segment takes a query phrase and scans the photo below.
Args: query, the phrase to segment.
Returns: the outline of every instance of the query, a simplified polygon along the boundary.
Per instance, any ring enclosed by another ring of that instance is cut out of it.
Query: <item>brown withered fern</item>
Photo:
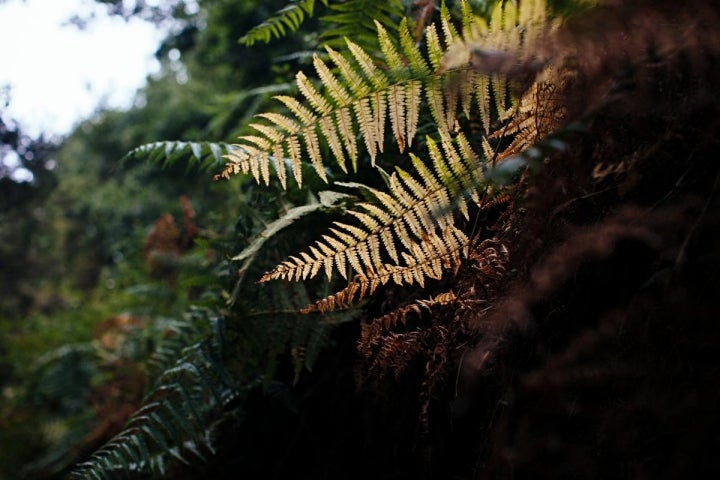
[[[456,283],[460,292],[446,291],[392,309],[389,313],[362,324],[361,333],[357,343],[358,352],[361,358],[356,370],[356,376],[361,387],[380,392],[388,381],[408,381],[407,372],[420,370],[417,388],[419,415],[418,420],[423,434],[427,434],[430,430],[432,404],[455,383],[458,362],[462,354],[461,346],[473,343],[476,339],[467,321],[469,313],[490,308],[506,276],[509,257],[507,248],[493,236],[477,242],[471,246],[467,261],[456,271]],[[510,228],[509,216],[501,215],[488,231],[498,235]]]

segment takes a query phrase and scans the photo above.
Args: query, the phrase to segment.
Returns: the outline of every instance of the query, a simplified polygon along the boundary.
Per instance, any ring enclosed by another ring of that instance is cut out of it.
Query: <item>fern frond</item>
[[[324,89],[319,91],[304,73],[298,73],[296,79],[300,96],[308,106],[289,96],[275,97],[288,108],[289,114],[264,114],[258,116],[261,121],[251,124],[258,134],[241,137],[236,150],[227,156],[228,162],[221,176],[225,177],[242,172],[267,182],[272,160],[282,184],[285,185],[284,163],[278,157],[289,157],[295,179],[300,186],[302,182],[300,163],[308,157],[321,179],[327,179],[321,148],[326,144],[343,172],[349,160],[355,170],[360,152],[357,138],[361,136],[373,166],[378,153],[383,151],[385,126],[389,120],[393,136],[401,153],[411,145],[416,134],[422,102],[426,102],[439,130],[453,133],[457,128],[458,108],[470,117],[472,105],[477,105],[485,132],[489,134],[492,123],[511,114],[507,76],[523,57],[528,38],[535,38],[546,25],[543,1],[523,2],[516,8],[512,2],[498,2],[492,12],[490,22],[472,14],[472,8],[463,0],[463,34],[462,38],[450,21],[448,10],[443,7],[440,24],[444,39],[444,48],[435,25],[427,28],[427,55],[422,53],[414,40],[407,21],[400,22],[397,42],[380,20],[374,22],[382,58],[378,65],[367,52],[353,41],[344,40],[349,54],[342,55],[328,46],[328,62],[316,54],[312,62]]]
[[[428,27],[427,58],[419,50],[405,21],[401,25],[397,42],[380,22],[376,22],[377,36],[386,70],[381,69],[361,47],[347,40],[349,55],[345,57],[328,47],[328,56],[334,68],[316,55],[313,63],[324,89],[320,92],[302,72],[296,82],[307,107],[291,97],[279,97],[293,116],[262,116],[272,123],[256,129],[260,135],[244,136],[227,169],[249,171],[258,179],[271,152],[288,152],[299,184],[301,136],[305,152],[321,178],[326,179],[318,141],[321,134],[343,171],[348,159],[356,166],[358,151],[356,136],[362,136],[372,163],[383,144],[382,136],[388,116],[393,136],[401,152],[410,145],[416,133],[421,103],[425,100],[438,128],[440,143],[427,138],[428,163],[410,153],[418,177],[399,169],[387,178],[389,192],[366,188],[374,201],[361,202],[347,212],[356,223],[338,222],[312,246],[261,276],[260,283],[275,279],[297,280],[313,278],[322,270],[330,281],[335,273],[351,281],[346,288],[311,307],[324,311],[363,297],[387,282],[424,284],[426,278],[439,278],[444,270],[458,264],[459,253],[467,250],[467,238],[454,226],[454,211],[469,219],[467,198],[479,203],[478,187],[483,180],[481,160],[462,133],[452,140],[450,132],[456,132],[458,108],[469,115],[473,103],[478,105],[486,133],[493,121],[504,122],[504,129],[518,136],[527,129],[524,123],[514,124],[512,115],[519,111],[536,112],[530,98],[527,107],[510,107],[505,75],[510,74],[511,55],[521,51],[528,27],[520,21],[544,23],[544,1],[516,7],[509,2],[497,2],[488,23],[473,14],[467,2],[463,2],[463,36],[452,26],[447,9],[442,8],[441,21],[446,53],[435,26]],[[495,160],[497,154],[484,136],[481,140],[485,158]]]
[[[273,38],[277,39],[283,37],[288,33],[296,31],[304,21],[306,17],[313,17],[315,0],[298,0],[293,3],[289,4],[276,12],[274,16],[270,17],[260,24],[254,27],[238,40],[243,44],[247,46],[251,46],[256,42],[261,41],[268,44]],[[321,0],[324,5],[328,5],[329,0]]]
[[[325,27],[321,33],[320,38],[324,45],[342,49],[346,48],[345,38],[352,38],[354,42],[366,49],[374,50],[377,46],[377,40],[375,22],[379,22],[386,28],[395,28],[405,13],[405,6],[403,0],[345,0],[330,3],[329,8],[331,13],[320,17]]]
[[[390,331],[399,324],[405,325],[410,314],[421,315],[423,310],[432,311],[433,307],[440,306],[445,306],[453,303],[458,299],[454,292],[450,290],[425,299],[422,299],[397,308],[387,314],[375,319],[368,323],[361,324],[361,334],[357,345],[366,345],[371,342],[371,338],[376,338],[383,333]]]
[[[417,284],[424,288],[426,278],[438,280],[442,277],[443,272],[460,265],[463,257],[467,255],[470,241],[464,233],[453,225],[449,226],[438,234],[427,235],[422,241],[409,243],[408,253],[403,252],[404,265],[398,264],[387,264],[383,265],[367,275],[356,275],[346,287],[338,292],[314,303],[300,312],[309,313],[314,311],[325,312],[349,307],[353,303],[373,294],[378,287],[386,284],[390,281],[399,285],[408,285]]]
[[[512,137],[512,142],[497,153],[497,159],[502,160],[526,150],[551,133],[557,131],[565,120],[565,109],[557,98],[557,90],[568,80],[559,76],[547,67],[543,73],[543,80],[536,83],[523,94],[518,103],[517,108],[513,109],[512,115],[507,118],[506,124],[502,130],[494,133],[490,138],[497,138],[501,136]]]
[[[216,170],[224,164],[224,156],[236,148],[229,144],[212,142],[159,141],[139,146],[127,153],[120,161],[124,162],[136,159],[147,159],[147,161],[169,167],[174,165],[181,161],[185,161],[187,170],[196,167],[201,171],[209,171]]]
[[[420,51],[416,42],[410,30],[407,17],[405,17],[401,22],[399,28],[400,43],[407,65],[414,76],[423,78],[428,76],[432,73],[423,55]]]
[[[351,274],[353,279],[346,289],[328,299],[324,304],[345,305],[357,297],[362,298],[390,280],[400,284],[415,283],[423,285],[426,277],[439,279],[445,269],[457,265],[459,258],[456,254],[467,246],[467,238],[455,227],[453,218],[454,202],[460,202],[460,211],[467,216],[464,196],[479,198],[475,189],[481,182],[480,158],[474,151],[461,133],[454,142],[444,135],[440,146],[428,137],[429,151],[433,167],[432,172],[418,156],[410,155],[419,177],[417,178],[399,168],[389,178],[389,193],[369,187],[363,187],[377,202],[360,202],[346,213],[356,219],[358,224],[335,222],[333,228],[306,251],[283,262],[262,277],[260,283],[275,279],[298,280],[312,278],[322,270],[330,281],[335,271],[347,279]]]
[[[180,358],[184,349],[198,342],[198,329],[195,320],[195,312],[189,312],[181,319],[159,317],[152,322],[152,333],[159,338],[153,339],[157,342],[157,346],[148,359],[148,366],[153,379],[157,377]]]
[[[288,96],[275,97],[289,110],[289,114],[258,114],[260,121],[250,125],[260,134],[242,136],[236,150],[227,157],[229,161],[221,176],[226,177],[239,173],[250,173],[258,180],[268,181],[266,174],[270,160],[274,157],[278,176],[284,186],[283,164],[276,160],[278,156],[289,156],[296,182],[301,186],[302,180],[300,164],[302,155],[299,138],[303,137],[304,149],[321,178],[326,179],[325,168],[320,157],[319,132],[327,144],[341,169],[347,171],[345,164],[349,160],[356,170],[358,155],[357,135],[362,136],[373,165],[377,154],[383,150],[385,125],[389,114],[394,136],[402,152],[411,143],[416,133],[422,95],[422,79],[411,79],[413,75],[426,77],[431,73],[418,49],[411,45],[408,26],[404,23],[403,48],[413,59],[408,66],[383,26],[377,22],[378,36],[387,62],[393,68],[388,72],[381,70],[374,62],[369,54],[351,40],[345,40],[351,58],[344,57],[331,48],[327,48],[329,58],[340,73],[336,73],[317,54],[312,63],[328,94],[320,93],[304,73],[298,73],[296,80],[301,97],[309,104],[309,109],[296,99]]]
[[[460,36],[457,30],[451,21],[451,14],[445,2],[442,2],[441,7],[441,24],[443,35],[445,40],[445,44],[446,48],[450,48],[457,40],[458,42]],[[469,16],[462,21],[469,21],[470,17]]]
[[[210,417],[214,415],[237,394],[224,373],[223,367],[215,360],[209,343],[203,342],[192,347],[187,355],[162,374],[155,389],[145,400],[142,407],[131,418],[123,431],[95,453],[87,462],[80,464],[72,474],[72,478],[112,478],[120,475],[133,476],[152,474],[158,476],[166,475],[171,458],[185,462],[196,457],[202,459],[213,450],[206,428],[210,423]]]
[[[440,71],[449,73],[445,78],[449,114],[447,118],[453,118],[456,103],[460,104],[467,116],[473,103],[477,105],[485,133],[489,135],[492,122],[511,115],[513,106],[518,103],[518,98],[511,98],[508,78],[523,73],[524,69],[534,70],[540,61],[534,58],[537,41],[554,27],[547,17],[547,8],[545,0],[522,1],[516,6],[515,2],[496,2],[491,11],[489,21],[473,14],[466,0],[462,1],[463,20],[462,38],[451,32],[455,39],[449,46],[441,61]]]
[[[289,110],[288,114],[258,114],[260,121],[250,125],[259,134],[240,137],[236,150],[226,157],[229,161],[221,176],[226,177],[240,172],[252,174],[258,180],[268,181],[267,174],[271,159],[285,154],[290,158],[294,177],[298,184],[302,184],[301,165],[304,150],[319,176],[326,181],[325,166],[321,158],[319,138],[323,138],[342,170],[347,171],[345,162],[350,161],[356,171],[359,152],[357,141],[358,134],[362,136],[373,165],[378,152],[383,150],[385,125],[389,114],[394,135],[401,151],[411,143],[416,133],[422,95],[421,80],[412,79],[399,84],[396,77],[406,78],[413,75],[430,75],[427,65],[405,65],[404,61],[385,30],[377,24],[388,59],[396,63],[397,68],[386,73],[377,67],[367,53],[351,41],[346,40],[352,59],[345,58],[331,48],[327,49],[330,60],[340,73],[335,73],[325,61],[316,55],[312,63],[327,92],[320,93],[304,73],[298,73],[296,80],[300,94],[309,105],[305,106],[295,98],[284,96],[275,97]],[[279,178],[283,175],[281,162],[275,162]],[[414,56],[421,58],[418,51]]]

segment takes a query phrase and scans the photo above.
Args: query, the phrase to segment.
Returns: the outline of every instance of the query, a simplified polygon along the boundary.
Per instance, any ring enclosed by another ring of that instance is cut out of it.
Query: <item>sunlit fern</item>
[[[322,269],[329,280],[335,272],[351,281],[346,288],[306,309],[306,313],[317,309],[323,311],[346,305],[373,292],[377,287],[391,281],[398,284],[424,284],[426,278],[440,279],[443,271],[458,264],[468,244],[468,237],[454,225],[454,212],[457,208],[468,219],[467,198],[479,202],[479,195],[475,188],[483,182],[479,156],[473,150],[464,135],[460,134],[454,141],[448,135],[442,135],[441,147],[429,137],[427,141],[432,166],[428,167],[418,156],[410,154],[419,178],[399,169],[389,177],[389,193],[352,183],[340,184],[365,189],[376,201],[358,203],[355,210],[348,210],[347,214],[357,220],[353,223],[336,222],[330,232],[304,252],[281,263],[261,278],[261,282],[275,279],[302,280],[315,277]]]
[[[441,22],[446,49],[440,64],[434,67],[444,73],[443,86],[445,92],[447,121],[452,122],[458,113],[458,107],[469,119],[473,104],[477,106],[483,129],[486,135],[491,133],[493,121],[507,118],[514,114],[518,99],[510,89],[512,78],[527,74],[532,74],[542,66],[544,60],[538,57],[538,42],[555,24],[548,19],[546,0],[529,0],[520,2],[519,6],[514,2],[496,2],[491,11],[489,20],[472,15],[468,2],[462,1],[462,25],[461,34],[448,19],[448,15],[442,15]],[[427,42],[435,48],[442,48],[434,30],[429,30]]]
[[[348,159],[356,170],[360,147],[355,138],[362,137],[372,165],[383,149],[388,116],[394,140],[401,152],[413,145],[423,100],[428,106],[438,130],[441,148],[428,136],[429,163],[410,152],[417,178],[400,169],[389,177],[389,192],[366,188],[376,202],[363,202],[347,213],[356,219],[355,223],[336,222],[334,227],[308,250],[283,262],[262,277],[261,282],[280,278],[298,281],[313,277],[322,269],[330,280],[336,271],[349,282],[344,289],[304,309],[325,311],[346,306],[388,282],[424,285],[426,278],[439,279],[444,271],[459,264],[470,240],[454,223],[454,211],[459,210],[467,219],[468,211],[464,196],[480,200],[475,188],[483,182],[482,171],[498,155],[485,137],[482,141],[484,159],[474,151],[462,133],[451,139],[457,125],[458,105],[467,117],[473,104],[477,105],[487,133],[492,119],[507,122],[518,110],[510,105],[506,77],[513,73],[509,55],[519,55],[519,64],[528,63],[529,54],[521,53],[526,40],[535,40],[545,26],[545,3],[539,0],[515,6],[510,2],[496,4],[489,23],[473,14],[467,2],[462,3],[462,36],[451,22],[448,10],[443,8],[439,27],[429,26],[426,33],[427,55],[421,54],[405,20],[399,27],[399,48],[381,24],[377,23],[378,39],[383,56],[382,68],[362,49],[347,39],[349,59],[330,48],[326,49],[338,75],[317,55],[313,63],[326,93],[321,93],[301,71],[297,76],[298,90],[309,106],[289,96],[276,97],[290,110],[289,114],[270,113],[259,115],[265,120],[251,125],[260,134],[241,137],[237,150],[231,154],[223,176],[249,171],[257,180],[269,181],[271,159],[282,186],[286,184],[285,155],[289,155],[295,180],[301,184],[302,139],[306,153],[319,176],[327,181],[320,140],[321,134],[341,169],[345,171]],[[489,46],[479,52],[480,40]]]
[[[400,24],[397,45],[382,23],[375,21],[382,58],[378,61],[350,39],[346,39],[347,53],[343,54],[326,46],[328,62],[317,54],[313,58],[314,66],[323,88],[321,92],[303,72],[297,73],[296,80],[301,99],[283,95],[274,97],[286,107],[287,113],[268,112],[260,114],[251,126],[258,134],[240,137],[236,150],[230,153],[222,177],[249,172],[259,181],[269,182],[272,166],[281,184],[285,187],[288,174],[285,159],[289,159],[292,177],[301,185],[303,158],[308,158],[321,178],[327,182],[326,165],[322,154],[325,144],[341,169],[346,173],[348,160],[356,172],[363,138],[372,166],[384,147],[387,123],[401,153],[411,146],[416,135],[422,103],[427,104],[439,131],[453,131],[457,126],[458,104],[467,116],[473,103],[478,106],[487,133],[490,129],[491,120],[505,115],[509,108],[507,82],[501,74],[508,74],[506,65],[514,55],[520,55],[526,38],[535,38],[531,31],[541,31],[544,25],[544,1],[538,0],[522,3],[517,9],[512,2],[498,3],[489,24],[481,17],[473,15],[467,2],[463,3],[463,35],[452,25],[449,14],[445,8],[439,26],[430,25],[426,32],[427,54],[421,53],[405,18]],[[487,51],[475,48],[479,42],[489,45]],[[497,113],[493,116],[490,109],[494,106]]]

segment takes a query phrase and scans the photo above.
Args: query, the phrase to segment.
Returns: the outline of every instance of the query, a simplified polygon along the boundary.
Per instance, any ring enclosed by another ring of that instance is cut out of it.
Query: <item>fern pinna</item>
[[[305,311],[331,309],[361,298],[391,280],[398,284],[424,284],[425,278],[439,278],[443,271],[458,264],[470,241],[453,220],[456,209],[468,218],[467,197],[479,202],[478,186],[483,182],[483,165],[498,157],[490,142],[502,135],[502,128],[492,132],[494,122],[511,122],[520,100],[511,98],[507,77],[513,74],[512,58],[520,64],[530,64],[527,45],[535,41],[547,26],[544,1],[536,0],[519,3],[497,2],[488,21],[473,14],[468,2],[462,2],[462,35],[454,25],[447,7],[442,8],[440,22],[426,27],[425,53],[418,47],[407,19],[400,23],[397,42],[380,22],[376,22],[381,56],[378,60],[351,40],[346,39],[347,52],[343,54],[326,45],[326,58],[315,54],[313,62],[322,90],[301,71],[296,77],[300,97],[276,96],[287,111],[262,113],[251,126],[257,133],[241,137],[236,149],[231,152],[221,178],[244,172],[268,184],[273,174],[285,188],[289,169],[297,184],[302,185],[302,163],[307,157],[321,180],[329,181],[323,151],[332,155],[342,171],[357,170],[363,147],[372,166],[384,149],[387,129],[401,154],[413,146],[423,109],[429,110],[439,138],[426,137],[427,151],[409,152],[417,177],[399,168],[388,179],[389,192],[362,186],[373,200],[361,202],[347,212],[353,222],[336,222],[333,228],[306,251],[285,261],[262,277],[261,282],[276,279],[300,280],[314,277],[322,269],[330,280],[336,271],[349,282],[343,290],[309,307]],[[458,131],[458,119],[472,117],[476,107],[486,135],[481,140],[483,155],[476,154],[467,137]]]

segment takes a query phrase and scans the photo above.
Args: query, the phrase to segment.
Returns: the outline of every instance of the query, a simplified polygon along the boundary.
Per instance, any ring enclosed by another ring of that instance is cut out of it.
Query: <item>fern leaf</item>
[[[400,36],[400,42],[407,64],[414,76],[423,77],[429,76],[431,72],[425,59],[421,53],[410,31],[407,18],[404,18],[401,23],[399,28]]]
[[[396,67],[388,74],[379,69],[368,54],[350,40],[346,42],[356,66],[329,47],[327,53],[340,72],[340,76],[335,75],[329,66],[318,56],[314,57],[314,67],[327,93],[319,92],[305,74],[300,71],[295,78],[301,95],[312,108],[307,108],[297,99],[281,95],[276,97],[289,111],[291,115],[267,113],[257,117],[269,123],[254,122],[250,125],[259,134],[240,137],[237,152],[228,156],[229,161],[222,175],[224,177],[241,172],[251,174],[258,180],[268,181],[271,152],[277,165],[278,177],[282,176],[279,159],[281,151],[288,153],[295,179],[301,185],[301,165],[303,152],[297,137],[303,137],[304,149],[320,178],[326,179],[317,130],[321,133],[341,169],[346,172],[345,162],[348,158],[356,172],[359,152],[357,141],[358,132],[362,137],[373,165],[377,154],[383,148],[386,116],[389,111],[394,134],[401,151],[411,144],[417,128],[421,99],[422,85],[420,81],[412,80],[403,84],[391,84],[390,75],[398,78],[416,75],[429,75],[429,69],[417,48],[411,41],[407,24],[404,24],[404,51],[413,57],[408,67],[384,27],[378,22],[378,35],[389,63]],[[283,176],[281,184],[286,184]]]
[[[319,78],[334,100],[336,105],[340,107],[343,107],[351,103],[351,98],[347,91],[340,81],[332,74],[327,66],[316,53],[313,58],[313,63]]]
[[[354,106],[355,115],[358,120],[359,127],[365,142],[366,147],[371,160],[371,165],[374,166],[378,149],[382,144],[382,138],[378,136],[378,130],[370,104],[369,99],[364,98],[356,102]]]
[[[300,130],[300,124],[296,121],[286,116],[276,113],[271,112],[265,113],[258,114],[258,117],[267,119],[278,127],[282,129],[287,133],[294,133]],[[276,143],[280,143],[280,139],[277,140],[274,133],[268,133],[258,128],[257,124],[250,124],[250,126],[272,138]],[[310,121],[303,122],[306,124],[312,120],[312,116],[308,116]]]
[[[317,134],[314,127],[309,127],[302,131],[302,136],[305,142],[306,148],[309,153],[312,165],[314,166],[318,175],[323,181],[327,182],[327,178],[321,158],[319,142]]]
[[[203,342],[190,348],[187,355],[161,376],[156,387],[146,399],[142,408],[131,417],[125,429],[94,454],[87,462],[80,464],[72,474],[72,478],[114,478],[122,469],[127,476],[162,475],[166,474],[166,456],[172,456],[185,462],[186,457],[181,450],[188,450],[197,456],[205,457],[201,449],[212,450],[204,431],[204,425],[209,425],[209,419],[221,409],[226,399],[233,395],[233,387],[225,382],[226,375],[219,373],[223,367],[212,359],[212,355],[206,355]]]
[[[359,226],[339,223],[310,248],[310,253],[306,252],[283,262],[262,277],[261,282],[277,279],[296,279],[307,276],[313,277],[323,265],[327,279],[332,280],[333,270],[337,270],[343,278],[347,278],[346,268],[353,270],[357,289],[351,288],[331,301],[341,305],[357,293],[360,297],[391,279],[397,282],[423,284],[425,277],[438,278],[447,265],[455,265],[455,256],[448,260],[448,251],[458,251],[456,241],[463,234],[454,227],[451,199],[478,184],[479,158],[472,150],[464,136],[459,135],[459,148],[455,148],[449,137],[443,137],[443,153],[432,139],[427,139],[435,169],[434,175],[418,157],[411,157],[421,180],[400,169],[389,177],[390,194],[366,186],[364,188],[378,199],[378,205],[363,201],[347,213],[361,222]],[[390,268],[384,260],[384,255],[396,262],[402,257],[406,267],[395,265]],[[444,242],[437,234],[438,229],[450,237]],[[462,213],[468,215],[463,202]],[[399,254],[398,244],[405,250]],[[428,262],[418,260],[418,254]],[[463,248],[467,239],[462,237]]]
[[[403,0],[368,1],[364,0],[346,0],[331,3],[329,7],[331,14],[319,18],[326,26],[320,36],[325,45],[343,48],[345,45],[344,38],[351,38],[365,49],[372,50],[377,49],[376,21],[388,28],[394,28],[405,12],[405,6]]]
[[[413,244],[410,250],[412,254],[404,253],[403,258],[407,265],[398,265],[386,264],[379,267],[377,272],[369,272],[365,275],[356,275],[348,286],[336,293],[316,302],[302,310],[303,314],[315,311],[325,312],[345,308],[371,294],[380,286],[391,281],[400,285],[406,285],[418,284],[423,288],[426,278],[440,279],[443,271],[449,269],[459,264],[463,256],[467,256],[470,242],[463,232],[452,225],[442,231],[440,235],[434,234],[427,236],[423,241]]]
[[[336,160],[343,172],[347,173],[347,168],[345,164],[345,157],[338,133],[336,125],[333,119],[329,117],[322,117],[319,122],[319,126],[330,147],[331,151],[335,157]]]
[[[486,74],[475,74],[475,94],[479,108],[480,115],[483,128],[486,134],[489,134],[490,130],[491,115],[490,106],[490,77]]]
[[[289,153],[292,166],[292,173],[300,188],[302,185],[302,177],[301,154],[300,144],[297,136],[291,136],[287,138],[285,145]]]
[[[349,60],[327,45],[326,50],[330,58],[337,67],[351,90],[356,97],[364,97],[370,92],[370,88],[361,76],[351,64]]]
[[[306,17],[312,17],[314,9],[315,0],[298,0],[296,3],[288,5],[277,11],[274,16],[267,19],[260,24],[254,27],[238,40],[243,44],[247,46],[251,46],[258,41],[269,43],[272,38],[282,38],[289,32],[293,32],[297,30],[304,21]],[[327,6],[329,0],[322,0],[323,4]]]
[[[360,68],[371,82],[376,90],[381,90],[387,87],[388,83],[388,79],[384,73],[377,67],[371,57],[359,46],[347,38],[346,43],[352,55],[357,62]]]
[[[310,81],[301,70],[297,73],[296,78],[298,87],[301,93],[310,103],[320,115],[327,115],[332,109],[330,103],[321,95],[317,91]]]
[[[251,243],[237,255],[231,258],[232,261],[243,262],[238,272],[239,279],[238,283],[242,281],[243,276],[260,250],[267,241],[299,219],[309,214],[320,211],[327,210],[337,205],[341,202],[347,199],[349,195],[337,192],[324,191],[320,193],[320,202],[313,203],[289,209],[284,215],[267,225],[263,231],[257,235]],[[235,301],[234,297],[231,302]]]
[[[444,52],[444,50],[442,46],[438,35],[436,26],[433,23],[426,28],[426,40],[428,47],[428,56],[434,71],[439,71]]]
[[[446,99],[449,122],[453,119],[456,102],[460,104],[468,116],[473,95],[478,106],[483,127],[486,134],[490,134],[490,126],[493,121],[509,115],[512,111],[508,101],[515,103],[517,99],[509,97],[509,90],[506,75],[529,61],[526,57],[534,51],[527,47],[533,45],[544,31],[550,30],[551,26],[546,19],[546,6],[544,0],[533,0],[524,2],[496,2],[491,10],[489,24],[483,19],[473,15],[467,0],[462,0],[461,5],[462,9],[463,37],[459,38],[452,33],[454,37],[441,62],[440,73],[458,68],[459,72],[450,72],[446,86],[450,87]],[[471,70],[466,70],[469,63]]]
[[[316,120],[316,116],[308,109],[302,105],[299,101],[292,97],[281,95],[273,97],[286,106],[293,114],[297,116],[303,126],[311,125]]]
[[[454,25],[452,24],[451,19],[451,14],[444,1],[441,5],[441,25],[444,39],[445,39],[446,48],[450,48],[454,43],[459,40],[460,36]]]
[[[442,84],[439,80],[434,80],[427,83],[425,88],[425,92],[429,107],[434,120],[437,126],[439,131],[449,131],[451,127],[448,123],[446,115],[445,102],[445,96]]]
[[[223,143],[203,142],[163,141],[146,144],[135,148],[126,154],[120,161],[124,162],[132,160],[146,158],[149,162],[160,164],[164,167],[172,166],[181,161],[185,161],[188,169],[196,167],[202,171],[215,170],[224,163],[223,157],[235,149],[232,145]]]
[[[467,0],[463,0],[460,5],[461,9],[462,37],[467,38],[473,34],[476,27],[477,20],[472,12],[472,8]]]
[[[339,109],[335,113],[335,120],[340,134],[345,143],[345,147],[353,166],[353,171],[357,171],[357,162],[358,152],[356,139],[354,133],[353,123],[350,111],[348,107]]]
[[[408,146],[412,146],[413,140],[416,135],[420,113],[420,107],[422,95],[422,84],[418,81],[411,81],[406,85],[405,96],[407,102],[406,127],[407,142]]]
[[[401,22],[396,42],[381,21],[374,21],[378,41],[386,69],[382,69],[363,48],[349,40],[344,41],[348,52],[344,55],[327,46],[329,62],[315,55],[313,63],[322,88],[318,88],[302,71],[297,74],[296,81],[302,101],[286,96],[275,97],[289,110],[288,114],[265,114],[257,117],[268,123],[256,122],[251,124],[257,134],[241,137],[236,153],[228,155],[228,162],[222,176],[245,172],[268,183],[272,159],[279,171],[281,152],[288,156],[296,182],[301,185],[302,165],[304,157],[312,164],[321,179],[328,180],[323,155],[327,147],[343,172],[347,172],[346,162],[350,161],[354,172],[361,154],[367,152],[371,165],[375,165],[377,155],[383,151],[385,128],[388,118],[393,138],[401,153],[413,145],[423,104],[427,104],[441,136],[457,130],[459,108],[470,119],[473,105],[477,105],[484,131],[489,135],[492,124],[511,114],[506,75],[513,67],[513,53],[522,51],[524,40],[534,26],[518,23],[532,20],[542,27],[541,0],[515,7],[513,2],[497,2],[491,13],[489,25],[473,14],[466,0],[462,5],[463,38],[451,23],[448,9],[442,6],[440,24],[443,34],[445,54],[436,25],[427,28],[427,57],[419,50],[406,21]],[[350,5],[337,9],[348,15]],[[488,46],[501,51],[487,51]],[[285,173],[277,171],[278,178]]]

